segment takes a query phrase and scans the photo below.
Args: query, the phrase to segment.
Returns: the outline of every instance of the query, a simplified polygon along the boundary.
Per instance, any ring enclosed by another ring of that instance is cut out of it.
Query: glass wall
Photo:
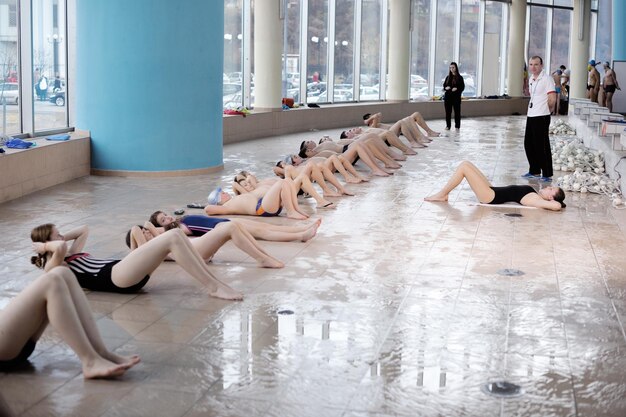
[[[611,62],[612,58],[612,40],[611,36],[612,28],[612,0],[598,0],[597,25],[598,28],[596,36],[595,53],[594,57],[598,62],[602,61],[602,62],[606,61]],[[602,66],[596,67],[601,71]]]
[[[18,67],[18,29],[17,0],[8,0],[0,3],[0,116],[1,120],[0,133],[2,137],[21,132],[20,120],[19,93],[19,75],[20,71]]]
[[[334,85],[333,102],[352,101],[354,98],[354,6],[354,0],[336,0],[334,54]]]
[[[438,0],[437,5],[436,36],[435,69],[434,78],[435,94],[441,94],[444,81],[449,72],[449,66],[450,62],[456,61],[454,54],[455,32],[456,0]],[[460,67],[459,71],[464,71]]]
[[[563,9],[553,9],[552,30],[552,36],[550,62],[549,71],[551,73],[557,70],[562,65],[568,67],[571,26],[572,11]]]
[[[297,102],[342,102],[384,99],[381,70],[386,68],[386,56],[388,28],[387,15],[389,0],[285,0],[284,7],[283,70],[283,95]],[[466,81],[465,96],[504,94],[508,11],[511,2],[491,0],[411,0],[411,37],[409,95],[411,99],[439,93],[451,61],[457,61]],[[543,56],[547,71],[553,71],[561,65],[569,66],[573,0],[528,0],[526,46],[527,56],[536,55]],[[238,90],[246,91],[245,75],[248,71],[250,93],[254,93],[252,52],[253,38],[245,33],[254,25],[254,0],[225,0],[224,71],[224,95],[238,105],[243,102]],[[594,0],[594,18],[597,22],[598,32],[592,34],[596,60],[610,60],[611,40],[611,0]],[[332,91],[332,98],[326,91]]]
[[[242,86],[243,80],[243,65],[242,67],[243,39],[242,12],[243,0],[224,0],[224,52],[223,85],[223,104],[225,108],[237,107],[243,104]]]
[[[547,42],[548,12],[548,8],[537,6],[530,6],[529,19],[529,31],[528,35],[529,40],[528,47],[528,58],[535,56],[541,56],[545,63],[547,47],[548,47]]]
[[[328,44],[329,40],[328,35],[328,0],[309,0],[308,4],[307,29],[307,41],[308,45],[307,64],[307,101],[319,101],[319,96],[326,91],[326,88],[328,79],[327,66]]]
[[[502,37],[502,31],[504,7],[503,3],[492,1],[487,1],[485,5],[484,36],[483,45],[483,59],[482,68],[481,91],[483,96],[498,95],[503,93],[500,90],[501,71],[502,65],[506,58],[501,55],[502,48],[502,44],[505,40]]]
[[[296,0],[289,0],[286,5],[285,13],[284,32],[285,45],[283,52],[283,88],[286,90],[282,92],[284,97],[293,98],[296,103],[300,103],[300,84],[302,65],[300,58],[300,41],[301,35],[300,26],[300,16],[301,14],[300,1]]]
[[[360,67],[360,89],[359,100],[363,101],[380,99],[380,83],[386,81],[381,79],[380,69],[381,67],[381,36],[382,0],[363,0],[362,5]]]
[[[461,31],[459,55],[459,70],[464,79],[465,85],[463,96],[470,97],[476,96],[475,80],[478,73],[479,45],[480,0],[463,0],[461,10]],[[486,25],[485,32],[488,29]]]
[[[431,4],[430,0],[413,0],[412,10],[411,55],[410,65],[411,65],[410,78],[410,98],[414,99],[421,96],[425,96],[429,95],[429,87],[428,89],[429,75],[430,51]]]
[[[34,130],[39,131],[58,129],[67,127],[66,96],[66,82],[67,74],[66,61],[66,17],[65,2],[60,0],[38,0],[32,2],[32,19],[34,24],[32,29],[33,65],[33,78],[35,95],[34,112]]]

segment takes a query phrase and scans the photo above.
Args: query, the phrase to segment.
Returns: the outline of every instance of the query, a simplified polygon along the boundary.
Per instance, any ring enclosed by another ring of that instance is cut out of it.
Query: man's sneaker
[[[527,178],[529,179],[534,178],[538,178],[539,176],[540,175],[535,175],[530,173],[530,172],[527,173],[520,176],[523,178]]]
[[[543,176],[539,178],[539,181],[544,182],[552,182],[552,178],[550,177],[545,177]]]

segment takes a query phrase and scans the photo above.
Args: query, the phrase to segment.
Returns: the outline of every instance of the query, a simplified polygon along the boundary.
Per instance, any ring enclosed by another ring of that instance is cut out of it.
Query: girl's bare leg
[[[432,136],[435,137],[440,135],[440,133],[435,131],[430,128],[426,122],[423,117],[419,112],[414,112],[410,117],[421,127],[427,132],[428,136]]]
[[[402,142],[398,136],[391,131],[388,131],[383,134],[383,138],[392,146],[398,149],[406,155],[415,155],[418,153],[413,150]]]
[[[393,151],[387,146],[384,143],[380,137],[376,136],[366,140],[365,143],[375,157],[385,163],[385,166],[389,168],[394,168],[396,169],[401,167],[401,165],[395,161],[393,156],[389,153]],[[406,156],[400,155],[401,159],[406,161]]]
[[[142,245],[130,253],[112,268],[112,280],[118,287],[129,287],[139,282],[147,275],[153,272],[171,251],[172,256],[183,269],[208,288],[210,296],[231,300],[239,300],[243,298],[242,294],[236,291],[213,276],[207,265],[181,229],[173,229],[162,234]]]
[[[334,155],[328,158],[327,158],[324,164],[332,173],[334,169],[342,175],[347,183],[359,183],[363,181],[359,176],[349,173],[344,166],[345,162],[349,164],[345,159],[341,160],[340,161],[339,157],[344,158],[341,156]],[[354,172],[356,172],[351,164],[350,166]]]
[[[297,201],[297,194],[295,185],[291,179],[286,178],[275,183],[268,191],[263,198],[262,205],[263,208],[266,212],[275,213],[281,206],[285,208],[288,219],[289,218],[300,220],[308,218],[306,214],[302,213]]]
[[[285,267],[283,263],[274,258],[263,250],[250,233],[246,231],[244,227],[237,223],[232,221],[220,223],[210,232],[198,238],[191,240],[191,244],[195,247],[203,259],[207,260],[213,257],[217,250],[230,240],[232,240],[236,247],[240,249],[258,262],[261,267],[270,268],[280,268]]]
[[[322,190],[325,197],[337,197],[341,196],[341,193],[333,190],[328,186],[325,180],[326,175],[323,172],[322,168],[315,163],[311,171],[310,179],[314,181],[319,185]]]
[[[53,269],[39,278],[13,299],[0,315],[0,333],[12,336],[0,338],[0,360],[7,360],[15,358],[29,339],[36,341],[49,321],[54,328],[58,331],[63,339],[78,356],[82,364],[83,374],[86,379],[97,378],[107,378],[121,375],[138,361],[119,364],[102,357],[96,350],[92,344],[77,310],[67,283],[70,279],[76,280],[73,275],[66,267],[58,267]],[[96,331],[95,325],[90,331]]]
[[[461,183],[466,178],[473,191],[481,203],[488,203],[492,201],[495,194],[488,180],[480,170],[475,165],[468,161],[464,161],[463,160],[445,186],[437,193],[425,198],[426,201],[448,201],[448,194]]]
[[[418,129],[414,122],[404,119],[400,121],[401,126],[401,130],[404,136],[410,141],[414,143],[410,146],[417,147],[424,147],[428,146],[425,143],[429,141]]]
[[[69,290],[75,308],[84,330],[91,344],[99,355],[108,360],[117,364],[123,365],[129,368],[140,362],[139,355],[133,355],[128,357],[119,355],[109,351],[102,339],[96,324],[93,318],[92,312],[84,292],[78,283],[75,277],[71,271],[67,271],[67,273],[63,273],[62,276]]]
[[[321,197],[315,189],[312,184],[309,178],[302,172],[293,182],[296,188],[297,189],[301,189],[310,195],[316,200],[318,208],[328,208],[335,207],[333,203]],[[297,197],[297,191],[296,194]]]
[[[248,221],[242,222],[243,219],[234,219],[230,221],[233,222],[240,223],[242,227],[246,229],[251,235],[258,239],[270,241],[286,242],[297,241],[301,241],[306,242],[316,235],[317,230],[321,223],[321,219],[318,220],[308,225],[300,227],[280,226],[267,223]]]
[[[362,175],[357,171],[356,170],[351,162],[346,159],[343,155],[338,155],[337,158],[346,171],[355,178],[356,178],[357,182],[365,182],[369,181],[369,177],[366,177]],[[347,179],[346,177],[346,179],[347,182],[352,182]],[[345,178],[345,173],[344,176]]]
[[[346,190],[335,175],[333,174],[331,170],[326,167],[326,166],[321,164],[320,169],[323,176],[325,178],[335,187],[340,194],[338,195],[348,195],[353,196],[354,194]]]
[[[380,167],[374,162],[373,158],[365,148],[359,143],[353,143],[348,149],[347,151],[342,154],[346,157],[348,161],[354,161],[357,156],[371,169],[374,175],[386,177],[392,174],[392,172]]]

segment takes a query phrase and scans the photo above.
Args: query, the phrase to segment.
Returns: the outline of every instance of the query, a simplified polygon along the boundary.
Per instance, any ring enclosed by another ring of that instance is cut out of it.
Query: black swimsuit
[[[508,202],[515,202],[521,204],[521,199],[527,195],[531,193],[537,193],[532,186],[526,185],[510,185],[512,186],[498,187],[490,187],[495,193],[493,200],[487,204],[502,204]]]
[[[67,257],[66,256],[65,261],[76,277],[81,287],[94,291],[98,291],[124,293],[134,293],[138,291],[148,282],[150,275],[146,275],[141,281],[136,284],[129,287],[119,287],[113,283],[111,275],[112,268],[121,260],[105,259],[99,259],[93,258],[89,253],[78,253]]]
[[[35,349],[37,343],[31,339],[28,339],[24,346],[17,356],[13,359],[0,361],[0,369],[4,369],[12,367],[26,362],[28,358],[32,353]]]

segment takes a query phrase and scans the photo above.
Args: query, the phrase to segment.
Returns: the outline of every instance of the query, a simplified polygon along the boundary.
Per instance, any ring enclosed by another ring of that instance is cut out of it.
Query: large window
[[[242,89],[243,81],[242,54],[243,48],[242,5],[242,0],[224,0],[224,53],[223,76],[223,104],[225,108],[236,107],[243,105],[243,91]]]
[[[485,7],[483,53],[482,76],[481,91],[483,96],[497,95],[501,94],[500,87],[500,70],[505,58],[501,55],[503,38],[502,40],[502,34],[503,8],[505,7],[502,3],[493,1],[487,1]]]
[[[559,9],[553,9],[552,40],[549,71],[552,72],[558,69],[562,65],[568,66],[569,58],[569,53],[571,18],[572,13],[571,10]]]
[[[320,95],[326,91],[327,84],[328,80],[327,65],[328,45],[329,41],[328,34],[328,0],[309,0],[308,5],[308,53],[307,60],[308,64],[307,71],[307,101],[319,101]]]
[[[334,55],[334,84],[333,101],[337,102],[346,101],[352,101],[354,97],[354,0],[336,0],[335,26]]]
[[[32,19],[34,23],[32,28],[33,64],[33,78],[35,95],[34,112],[34,130],[39,131],[52,130],[67,127],[66,84],[67,73],[66,62],[66,19],[65,2],[61,0],[34,0],[32,4]]]
[[[0,78],[0,136],[6,136],[20,132],[21,127],[20,122],[19,103],[20,99],[19,88],[18,47],[17,18],[16,14],[17,0],[11,0],[0,3]]]
[[[459,70],[464,78],[465,86],[464,96],[469,97],[476,96],[475,82],[478,73],[479,43],[479,26],[480,10],[479,1],[475,0],[463,0],[461,11],[461,31],[459,55]]]
[[[455,33],[456,0],[439,0],[437,3],[436,43],[435,64],[434,85],[436,94],[441,94],[443,82],[449,71],[449,64],[455,60],[454,55]],[[462,72],[465,70],[461,67],[458,69]]]
[[[412,7],[411,57],[410,94],[411,99],[429,95],[429,89],[428,85],[429,77],[430,49],[430,31],[431,9],[430,0],[413,0]]]
[[[283,53],[283,97],[293,98],[296,103],[300,102],[300,85],[302,66],[300,55],[300,39],[301,35],[300,26],[300,16],[301,12],[299,0],[289,0],[286,5],[284,20],[284,33],[285,43]]]
[[[360,101],[376,100],[380,99],[380,85],[386,81],[381,79],[380,69],[381,59],[381,48],[382,50],[381,38],[382,0],[363,0],[362,6],[361,45],[360,92],[359,97]]]
[[[611,62],[612,58],[611,47],[612,49],[612,40],[611,36],[612,28],[612,0],[598,0],[597,27],[595,51],[594,58],[598,61],[606,61]]]
[[[545,63],[546,58],[547,44],[546,37],[548,21],[548,8],[539,6],[531,6],[529,16],[529,33],[528,58],[535,56],[541,56]]]

